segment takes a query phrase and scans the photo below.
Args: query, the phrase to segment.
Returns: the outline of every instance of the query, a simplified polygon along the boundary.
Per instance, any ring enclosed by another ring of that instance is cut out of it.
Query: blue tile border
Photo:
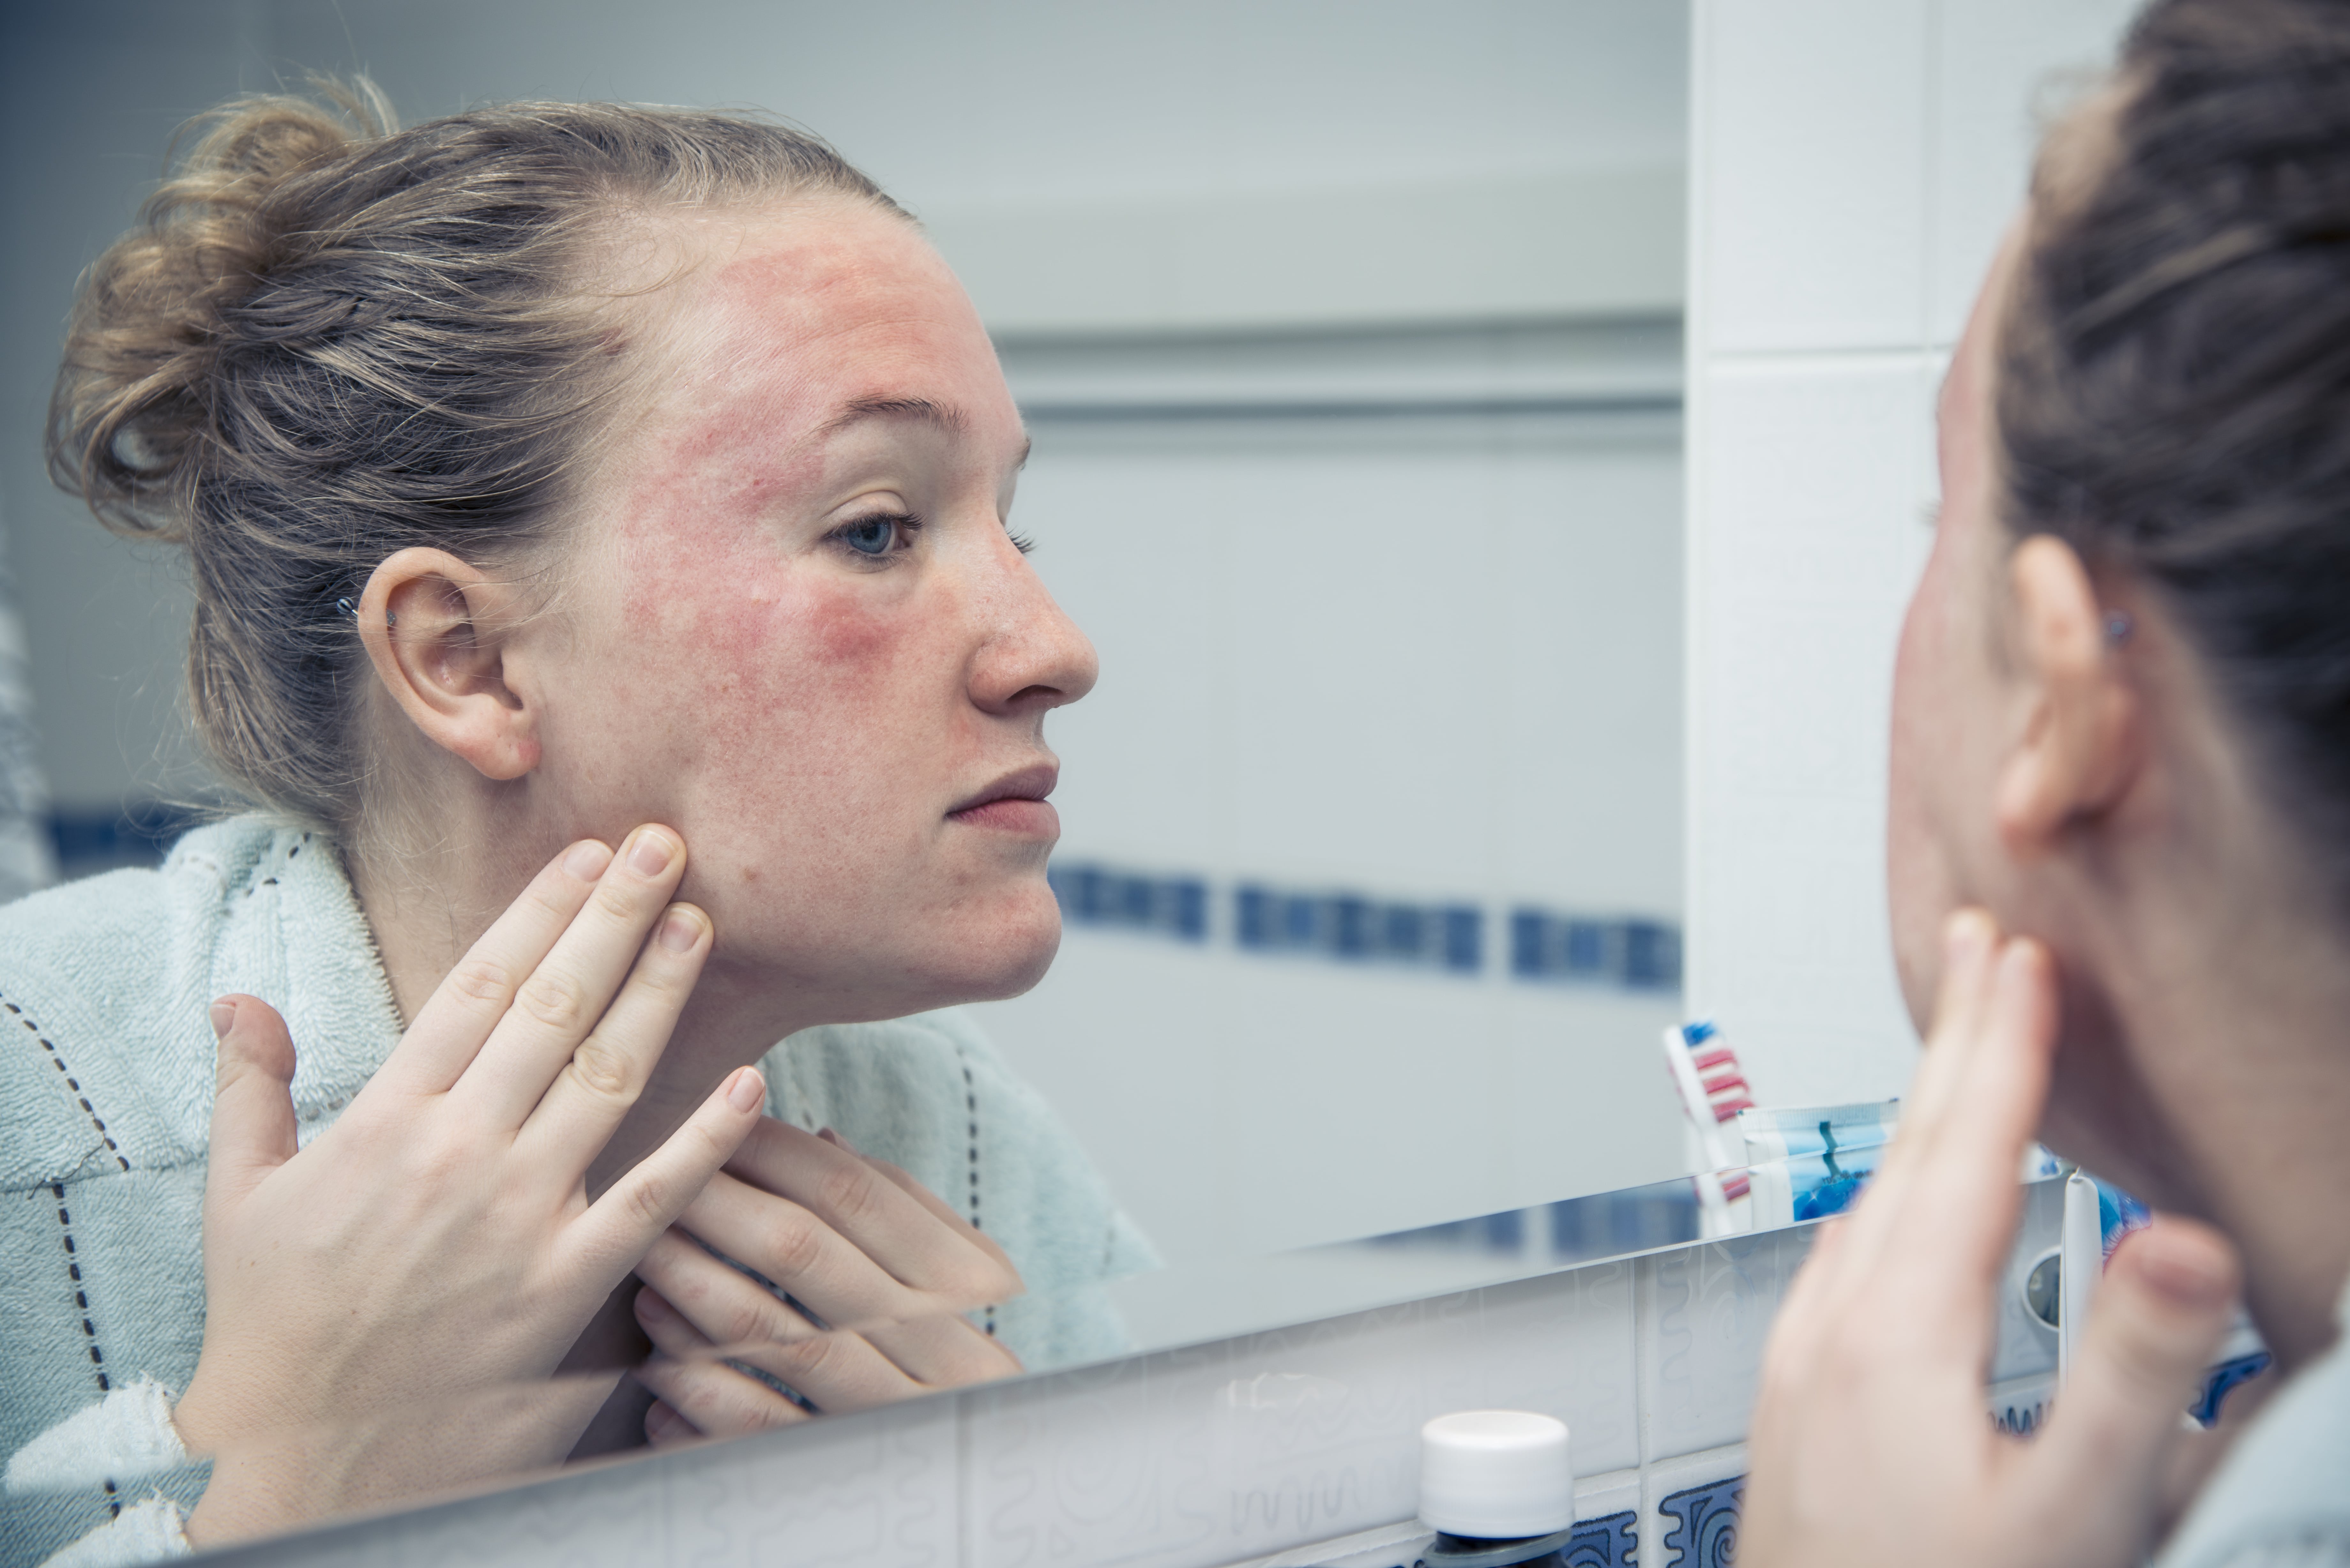
[[[1557,1552],[1558,1561],[1567,1568],[1638,1568],[1637,1511],[1626,1510],[1578,1521],[1567,1544]]]
[[[1087,863],[1054,863],[1047,868],[1048,882],[1067,920],[1073,923],[1155,933],[1189,942],[1204,942],[1208,934],[1208,890],[1206,882],[1197,877],[1152,875]]]
[[[1663,1548],[1669,1555],[1661,1568],[1729,1568],[1734,1563],[1737,1533],[1745,1479],[1743,1475],[1671,1493],[1659,1501],[1659,1511],[1673,1521],[1663,1538]]]
[[[1647,919],[1605,919],[1560,914],[1534,908],[1519,907],[1510,916],[1511,968],[1513,977],[1529,981],[1601,982],[1644,990],[1677,990],[1681,982],[1681,935],[1677,928]]]
[[[1252,956],[1412,969],[1466,978],[1488,973],[1488,928],[1500,920],[1509,938],[1500,972],[1512,981],[1540,984],[1594,985],[1667,995],[1678,992],[1682,978],[1682,936],[1678,925],[1650,918],[1577,915],[1523,904],[1510,907],[1504,919],[1479,900],[1392,898],[1351,888],[1284,887],[1257,877],[1239,880],[1224,898],[1208,876],[1125,867],[1088,859],[1055,859],[1047,876],[1068,925],[1159,937],[1201,946],[1222,939]]]
[[[1347,962],[1387,962],[1431,967],[1456,973],[1476,973],[1482,970],[1484,911],[1471,904],[1424,904],[1375,899],[1358,893],[1294,891],[1248,882],[1234,889],[1234,939],[1243,950],[1317,956]]]

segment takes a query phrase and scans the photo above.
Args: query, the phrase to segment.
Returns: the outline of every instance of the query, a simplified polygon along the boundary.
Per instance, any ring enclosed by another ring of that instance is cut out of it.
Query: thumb
[[[296,1055],[284,1020],[271,1005],[249,995],[229,995],[213,1002],[210,1016],[218,1039],[216,1092],[212,1119],[206,1199],[207,1209],[241,1199],[297,1151],[296,1121],[289,1090]]]
[[[2152,1514],[2167,1461],[2197,1386],[2230,1325],[2240,1283],[2238,1264],[2229,1241],[2209,1226],[2171,1216],[2158,1216],[2152,1226],[2126,1239],[2113,1254],[2095,1293],[2078,1355],[2043,1437],[2055,1477],[2076,1498],[2103,1494],[2122,1514],[2110,1523],[2127,1533],[2142,1532]]]

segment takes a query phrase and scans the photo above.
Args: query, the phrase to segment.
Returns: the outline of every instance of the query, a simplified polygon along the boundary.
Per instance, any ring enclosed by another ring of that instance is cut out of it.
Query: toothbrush
[[[1662,1038],[1668,1067],[1709,1168],[1696,1176],[1701,1206],[1727,1230],[1728,1203],[1748,1195],[1750,1179],[1741,1162],[1731,1158],[1721,1127],[1755,1103],[1733,1051],[1709,1020],[1664,1028]]]

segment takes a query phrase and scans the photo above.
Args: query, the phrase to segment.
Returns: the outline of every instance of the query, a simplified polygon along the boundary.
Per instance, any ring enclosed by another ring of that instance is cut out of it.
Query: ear
[[[2020,727],[1999,772],[1994,805],[2000,837],[2012,857],[2028,864],[2052,852],[2067,826],[2105,810],[2119,800],[2142,766],[2138,700],[2122,648],[2109,643],[2095,587],[2079,556],[2064,542],[2043,534],[2023,540],[2009,559],[2011,656],[2018,666],[2022,709]]]
[[[374,569],[359,604],[358,618],[361,637],[377,677],[424,736],[494,781],[511,781],[532,772],[541,758],[535,708],[509,680],[505,660],[507,637],[519,607],[514,591],[447,552],[413,546],[394,554]]]

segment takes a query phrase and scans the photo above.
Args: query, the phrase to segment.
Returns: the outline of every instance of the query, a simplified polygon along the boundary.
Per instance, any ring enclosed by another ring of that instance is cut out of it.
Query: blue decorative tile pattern
[[[2028,1437],[2037,1430],[2046,1418],[2048,1399],[2043,1395],[2005,1400],[1991,1411],[1991,1421],[1998,1429],[2016,1436]]]
[[[1284,888],[1250,879],[1232,888],[1229,937],[1234,946],[1249,954],[1412,968],[1463,977],[1486,972],[1488,918],[1500,914],[1475,901],[1385,898],[1355,890]],[[1682,965],[1680,931],[1669,923],[1647,919],[1586,917],[1521,906],[1508,912],[1507,978],[1528,982],[1598,984],[1660,993],[1679,990]],[[1136,870],[1096,862],[1055,860],[1047,875],[1067,923],[1204,944],[1223,935],[1214,912],[1221,897],[1205,876]]]
[[[1415,964],[1465,973],[1476,973],[1482,966],[1484,912],[1473,904],[1430,905],[1377,900],[1353,892],[1291,891],[1250,882],[1235,890],[1235,938],[1243,950],[1321,956],[1346,961]]]
[[[1662,1568],[1729,1568],[1734,1561],[1738,1523],[1742,1506],[1743,1475],[1669,1494],[1659,1507],[1673,1522],[1663,1539],[1664,1549],[1670,1554]]]
[[[1204,942],[1208,934],[1208,888],[1203,878],[1185,876],[1155,876],[1086,863],[1055,863],[1048,869],[1048,881],[1067,919],[1074,923],[1157,933],[1189,942]]]
[[[1679,929],[1656,921],[1638,919],[1603,919],[1561,914],[1523,906],[1510,914],[1510,967],[1514,977],[1530,981],[1613,983],[1636,989],[1668,990],[1679,988],[1681,976],[1681,943]]]
[[[1572,1538],[1556,1555],[1565,1568],[1637,1568],[1637,1513],[1630,1509],[1577,1521]]]
[[[2259,1376],[2271,1366],[2272,1357],[2264,1350],[2224,1362],[2212,1368],[2199,1399],[2189,1412],[2204,1427],[2210,1427],[2218,1421],[2225,1398],[2234,1388]]]

